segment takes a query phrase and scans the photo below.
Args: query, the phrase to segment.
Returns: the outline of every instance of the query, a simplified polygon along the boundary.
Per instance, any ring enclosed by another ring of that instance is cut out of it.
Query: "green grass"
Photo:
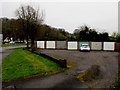
[[[52,72],[54,72],[59,71],[64,69],[60,67],[59,64],[56,63],[46,58],[44,58],[38,55],[32,53],[26,50],[21,49],[17,49],[16,51],[9,56],[7,57],[3,60],[2,69],[2,77],[3,81],[8,81],[16,79],[25,77],[38,74],[42,74]]]
[[[7,44],[2,44],[3,47],[15,46],[17,46],[19,45],[15,45]]]
[[[2,44],[3,47],[15,46],[24,45],[26,45],[26,43],[16,43],[15,45],[9,44]]]

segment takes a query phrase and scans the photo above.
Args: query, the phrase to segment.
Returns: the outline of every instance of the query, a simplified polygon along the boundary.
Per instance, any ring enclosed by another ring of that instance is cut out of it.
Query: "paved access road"
[[[12,49],[17,48],[26,47],[26,45],[21,45],[17,46],[12,46],[6,47],[2,47],[3,51],[8,49]]]
[[[77,51],[61,50],[43,50],[42,53],[45,53],[51,55],[55,57],[66,59],[68,63],[72,63],[74,67],[73,70],[69,71],[68,73],[73,76],[78,74],[82,71],[84,71],[90,67],[92,65],[98,65],[100,66],[101,74],[101,78],[97,80],[91,81],[88,85],[90,86],[88,87],[95,88],[109,88],[115,81],[115,79],[118,73],[118,57],[119,53],[117,52],[100,51],[96,51],[84,52]]]

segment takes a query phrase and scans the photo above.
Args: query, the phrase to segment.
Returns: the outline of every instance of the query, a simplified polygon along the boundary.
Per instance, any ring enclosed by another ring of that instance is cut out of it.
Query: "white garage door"
[[[45,48],[44,43],[44,41],[37,41],[37,48]]]
[[[104,42],[104,45],[103,50],[115,50],[115,42]]]
[[[73,49],[74,50],[75,49],[76,51],[77,47],[77,41],[71,42],[69,40],[68,45],[68,49]]]
[[[55,41],[46,41],[46,48],[54,48],[55,50]]]

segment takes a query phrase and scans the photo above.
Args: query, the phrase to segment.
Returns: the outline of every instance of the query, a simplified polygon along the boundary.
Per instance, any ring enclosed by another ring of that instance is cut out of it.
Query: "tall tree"
[[[113,41],[120,42],[120,33],[115,32],[114,31],[110,37],[109,37],[111,41]]]
[[[77,29],[75,29],[74,34],[75,35],[77,40],[91,41],[109,41],[109,36],[107,32],[98,33],[95,29],[91,29],[91,28],[85,25],[83,26],[82,26]]]
[[[39,7],[38,9],[34,9],[34,8],[28,5],[26,6],[22,6],[18,9],[16,11],[16,15],[20,21],[19,23],[21,24],[23,28],[22,29],[26,37],[27,45],[27,49],[29,47],[28,42],[30,38],[31,40],[31,48],[34,49],[35,45],[35,43],[34,43],[37,36],[38,29],[41,24],[42,24],[43,20],[43,15],[44,17],[43,12],[39,12]]]

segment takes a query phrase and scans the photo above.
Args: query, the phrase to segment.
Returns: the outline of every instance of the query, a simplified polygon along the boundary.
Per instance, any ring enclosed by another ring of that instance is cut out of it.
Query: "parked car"
[[[14,46],[15,42],[14,41],[10,41],[9,44],[13,44]]]
[[[5,45],[6,44],[9,44],[10,41],[8,40],[4,40]]]
[[[83,44],[80,46],[80,50],[83,51],[90,51],[90,47],[89,44]]]

